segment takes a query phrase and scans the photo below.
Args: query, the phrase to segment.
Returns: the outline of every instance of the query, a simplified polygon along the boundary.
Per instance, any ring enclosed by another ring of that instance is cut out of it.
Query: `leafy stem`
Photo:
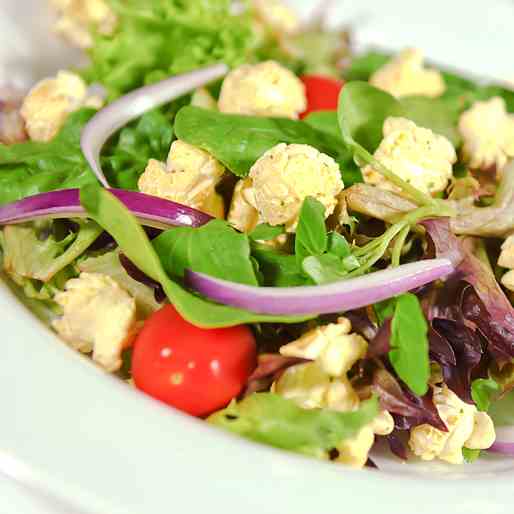
[[[389,181],[401,189],[405,193],[409,195],[414,202],[421,206],[430,205],[434,205],[437,201],[429,195],[421,191],[404,180],[381,163],[376,159],[363,147],[354,141],[353,145],[355,156],[370,165],[381,174]]]

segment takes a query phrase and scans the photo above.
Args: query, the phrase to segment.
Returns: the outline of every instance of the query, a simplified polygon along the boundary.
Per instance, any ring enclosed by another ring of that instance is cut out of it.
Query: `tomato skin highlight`
[[[299,116],[303,120],[309,113],[320,111],[337,111],[340,92],[344,85],[343,81],[329,77],[317,75],[305,75],[300,77],[306,88],[307,104],[307,110]]]
[[[137,388],[167,404],[195,416],[205,416],[225,406],[239,394],[256,365],[256,347],[253,335],[246,325],[219,329],[204,329],[196,327],[183,319],[173,306],[167,304],[149,318],[135,341],[132,359],[132,375]]]

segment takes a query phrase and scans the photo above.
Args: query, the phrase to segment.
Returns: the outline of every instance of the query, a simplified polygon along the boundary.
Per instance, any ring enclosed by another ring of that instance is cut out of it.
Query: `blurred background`
[[[430,60],[479,76],[514,82],[514,67],[512,63],[514,4],[513,0],[432,0],[428,2],[417,2],[410,0],[389,0],[385,3],[378,0],[332,0],[331,5],[331,14],[329,18],[332,24],[344,24],[351,27],[355,46],[360,49],[375,47],[388,50],[396,50],[410,45],[423,49]],[[55,18],[49,6],[49,0],[0,0],[0,77],[8,76],[18,81],[33,80],[49,74],[59,67],[63,68],[81,63],[80,53],[72,50],[63,42],[48,32],[48,28]],[[306,17],[319,4],[318,0],[289,0],[292,5],[299,8]]]

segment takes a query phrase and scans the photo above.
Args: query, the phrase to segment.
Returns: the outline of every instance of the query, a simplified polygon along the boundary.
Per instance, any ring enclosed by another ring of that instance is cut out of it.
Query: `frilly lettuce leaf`
[[[257,442],[288,450],[315,456],[322,456],[324,452],[336,447],[339,443],[357,434],[362,428],[373,420],[378,413],[378,400],[373,398],[362,403],[359,409],[353,412],[339,412],[322,409],[302,409],[292,401],[272,393],[253,393],[239,403],[233,402],[227,408],[212,415],[207,419],[209,423]]]
[[[138,87],[177,74],[222,61],[231,66],[242,64],[246,59],[254,44],[249,13],[234,14],[231,0],[182,1],[178,0],[108,0],[118,17],[117,28],[112,36],[97,34],[89,53],[91,65],[85,72],[86,78],[92,82],[101,82],[107,89],[111,99]]]
[[[77,220],[75,225],[79,228],[75,231],[64,229],[65,233],[60,237],[56,232],[60,222],[47,220],[42,222],[4,226],[2,238],[3,256],[3,269],[9,275],[20,285],[24,279],[47,283],[84,253],[103,231],[94,221]]]
[[[80,136],[83,128],[96,111],[89,109],[81,109],[71,115],[57,136],[51,141],[47,143],[34,142],[30,141],[8,146],[0,144],[0,205],[16,201],[25,197],[58,189],[79,188],[83,185],[96,182],[96,178],[90,169],[80,149]]]

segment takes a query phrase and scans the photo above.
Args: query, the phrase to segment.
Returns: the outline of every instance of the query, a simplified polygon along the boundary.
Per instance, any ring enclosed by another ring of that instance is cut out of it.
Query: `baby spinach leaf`
[[[386,118],[392,116],[403,116],[402,106],[398,100],[388,93],[372,86],[365,82],[357,82],[347,83],[341,93],[338,110],[340,127],[344,140],[351,146],[358,144],[371,153],[375,151],[383,138],[383,125]]]
[[[375,72],[390,60],[391,56],[389,54],[373,51],[372,51],[352,59],[349,67],[345,69],[343,74],[345,79],[348,81],[368,81],[372,74]]]
[[[64,126],[56,137],[48,143],[32,142],[32,141],[6,146],[0,144],[0,205],[16,201],[25,197],[58,189],[79,188],[83,185],[97,182],[80,150],[80,137],[82,129],[96,111],[89,109],[82,109],[70,115]]]
[[[491,400],[495,395],[500,393],[502,389],[500,385],[492,378],[484,379],[480,378],[473,381],[471,385],[471,396],[476,405],[478,410],[481,411],[487,412],[491,404]]]
[[[419,126],[430,129],[435,133],[446,137],[455,147],[459,147],[461,143],[461,139],[457,129],[460,112],[455,106],[449,105],[440,99],[421,96],[411,96],[400,99],[403,112],[403,116],[411,120]]]
[[[322,409],[302,409],[292,401],[272,393],[253,393],[239,403],[233,402],[227,408],[212,415],[207,419],[209,423],[257,442],[292,451],[317,456],[337,446],[343,441],[352,437],[375,418],[378,413],[378,402],[376,397],[361,403],[359,409],[353,412],[339,412]]]
[[[312,113],[306,117],[303,121],[317,130],[342,140],[341,131],[339,125],[338,116],[336,111],[321,111]],[[353,152],[343,141],[341,145],[340,155],[336,159],[340,167],[342,173],[342,177],[346,188],[356,183],[363,183],[363,177],[360,169],[354,161]]]
[[[301,268],[298,264],[295,256],[284,253],[267,245],[259,244],[252,244],[252,257],[258,262],[260,272],[262,275],[264,286],[283,287],[292,287],[312,284],[304,275]]]
[[[417,297],[409,292],[397,297],[391,328],[391,349],[389,353],[389,359],[394,369],[399,376],[416,395],[422,396],[427,392],[430,373],[428,339],[427,335],[428,325]]]
[[[272,226],[266,223],[262,223],[257,226],[249,235],[250,238],[255,241],[269,241],[274,239],[280,235],[284,233],[284,227],[280,226]]]
[[[340,139],[331,134],[320,131],[301,121],[283,118],[269,118],[226,114],[187,105],[178,112],[175,123],[175,131],[178,138],[211,153],[233,173],[240,177],[246,177],[254,163],[268,150],[281,143],[307,144],[336,159],[348,158],[348,150],[341,144]]]
[[[388,318],[392,318],[394,314],[395,307],[396,303],[396,298],[390,298],[374,304],[373,307],[374,312],[377,319],[378,324],[381,326]]]
[[[373,168],[411,197],[418,205],[433,205],[435,202],[433,198],[417,189],[394,173],[374,158],[372,154],[380,143],[383,137],[383,125],[386,118],[390,116],[400,117],[406,116],[406,112],[401,103],[391,95],[364,82],[357,81],[346,84],[340,95],[338,110],[338,118],[344,142],[353,150],[354,156],[360,163],[371,164]]]
[[[338,138],[341,138],[341,131],[339,125],[336,111],[318,111],[309,114],[303,121],[317,130],[324,132]]]
[[[198,326],[205,328],[214,328],[238,325],[247,323],[268,322],[294,323],[306,320],[310,317],[267,316],[211,302],[189,291],[168,276],[156,252],[143,229],[136,219],[125,206],[106,190],[95,184],[91,184],[81,189],[81,202],[88,214],[114,238],[123,253],[146,275],[161,284],[170,301],[185,319]]]
[[[258,284],[250,257],[250,247],[247,236],[238,232],[222,220],[213,220],[200,228],[183,227],[171,228],[154,239],[152,243],[167,273],[171,276],[183,278],[185,269],[189,269],[234,282],[257,286]]]
[[[302,269],[316,284],[321,285],[343,280],[348,273],[342,265],[341,259],[334,255],[329,253],[327,253],[322,255],[305,257],[302,262]]]
[[[134,123],[122,129],[114,138],[104,150],[102,154],[102,167],[111,186],[125,189],[138,190],[137,181],[145,169],[149,159],[153,158],[165,162],[173,137],[173,125],[169,118],[159,110],[153,110],[146,113]]]
[[[325,207],[318,201],[311,197],[306,197],[303,203],[300,212],[295,241],[295,253],[299,264],[301,264],[306,256],[317,256],[322,254],[326,251],[328,240],[325,223]]]

